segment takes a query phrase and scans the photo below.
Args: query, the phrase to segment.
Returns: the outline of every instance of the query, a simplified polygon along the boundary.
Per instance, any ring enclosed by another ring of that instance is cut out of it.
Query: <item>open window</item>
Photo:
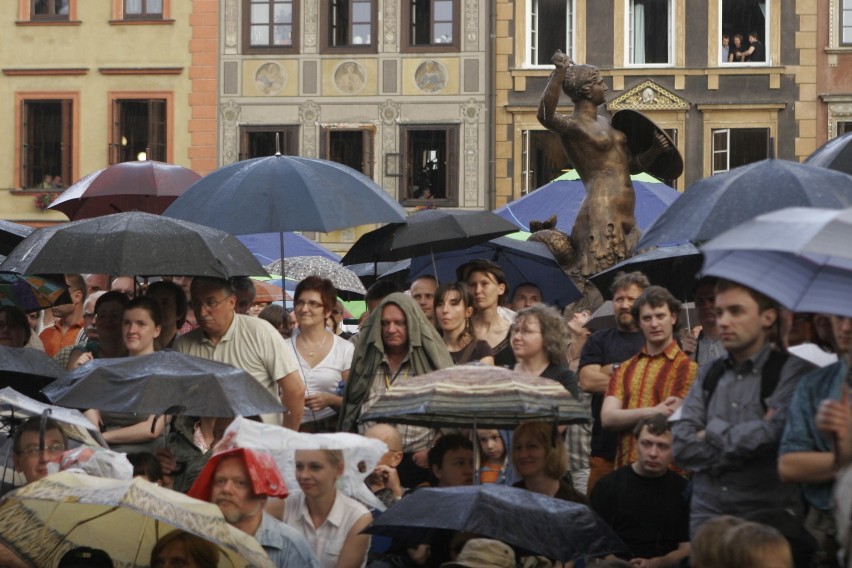
[[[278,152],[284,155],[298,155],[298,126],[268,125],[261,126],[240,126],[240,142],[239,159],[243,160],[253,158],[273,156]]]
[[[726,128],[712,130],[712,174],[722,173],[734,168],[769,158],[770,130],[767,128]]]
[[[263,53],[293,50],[297,46],[298,28],[298,3],[293,0],[243,0],[243,48],[246,53]]]
[[[627,60],[630,65],[668,65],[673,63],[674,21],[673,0],[627,0],[628,4],[627,19]]]
[[[527,28],[528,32],[527,59],[528,63],[533,66],[551,66],[551,58],[557,49],[561,50],[574,60],[574,0],[528,0],[527,5]]]
[[[325,28],[323,45],[330,50],[367,51],[374,51],[376,46],[376,31],[377,9],[378,3],[372,0],[324,0],[322,12]]]
[[[459,42],[459,0],[403,0],[403,50],[408,51],[453,51],[458,50]]]
[[[721,27],[722,33],[720,55],[720,62],[724,64],[754,64],[765,65],[768,59],[767,55],[766,40],[768,33],[767,25],[769,4],[766,0],[721,0]]]
[[[459,127],[454,125],[449,126],[427,125],[407,125],[401,127],[403,154],[402,158],[403,170],[401,200],[407,201],[431,203],[435,201],[454,202],[457,198],[458,174],[457,155]]]
[[[541,187],[563,174],[563,170],[571,167],[567,159],[558,135],[549,131],[541,130],[528,130],[523,132],[522,159],[522,179],[521,194],[525,195]]]
[[[334,128],[328,127],[323,129],[323,155],[325,159],[346,165],[372,178],[373,173],[374,151],[373,153],[375,128]]]
[[[22,101],[21,112],[20,184],[25,188],[40,189],[51,189],[64,187],[72,182],[73,101],[69,99],[37,99]]]
[[[112,100],[112,139],[110,145],[110,164],[139,160],[168,161],[167,130],[167,99],[129,99],[117,98]]]

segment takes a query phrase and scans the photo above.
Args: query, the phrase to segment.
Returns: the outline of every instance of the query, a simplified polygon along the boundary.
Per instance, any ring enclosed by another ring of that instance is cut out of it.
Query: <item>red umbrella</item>
[[[116,213],[136,210],[159,215],[179,196],[190,186],[200,179],[200,175],[187,168],[155,161],[146,160],[116,164],[88,175],[70,187],[57,198],[48,208],[64,212],[71,220],[86,219]]]

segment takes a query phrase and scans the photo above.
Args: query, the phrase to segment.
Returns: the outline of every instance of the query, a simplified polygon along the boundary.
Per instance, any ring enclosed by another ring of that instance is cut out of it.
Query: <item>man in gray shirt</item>
[[[703,522],[716,515],[748,516],[758,512],[786,510],[798,515],[803,512],[799,486],[781,483],[777,471],[777,454],[790,400],[800,377],[814,367],[802,359],[775,351],[771,342],[771,332],[778,329],[779,307],[774,301],[747,287],[725,280],[718,282],[716,296],[717,330],[728,356],[706,368],[685,399],[680,420],[673,426],[675,462],[681,467],[694,473],[690,527],[692,537]]]

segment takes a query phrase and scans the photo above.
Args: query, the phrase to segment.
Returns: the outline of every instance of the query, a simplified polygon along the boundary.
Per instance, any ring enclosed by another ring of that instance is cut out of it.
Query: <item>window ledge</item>
[[[10,188],[9,191],[11,195],[16,196],[32,196],[36,194],[46,193],[57,194],[57,195],[63,193],[67,188],[50,189],[30,188]]]
[[[84,75],[88,74],[89,70],[88,68],[45,68],[39,69],[17,68],[2,68],[2,73],[7,76],[47,76],[70,75]]]
[[[404,199],[400,200],[400,204],[404,207],[413,208],[423,207],[427,208],[458,207],[456,199],[439,199],[424,200],[422,199]]]
[[[828,54],[852,54],[852,46],[845,47],[841,46],[835,47],[826,47],[824,51]]]
[[[82,21],[78,20],[70,21],[72,20],[20,20],[15,22],[16,25],[21,26],[78,26],[82,24]]]
[[[177,21],[173,19],[155,19],[131,19],[109,20],[109,25],[172,25]]]

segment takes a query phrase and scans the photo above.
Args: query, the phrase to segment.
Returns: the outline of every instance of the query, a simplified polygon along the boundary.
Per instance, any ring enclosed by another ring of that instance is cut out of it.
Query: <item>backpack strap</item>
[[[725,357],[721,357],[712,363],[710,368],[704,378],[702,385],[704,396],[705,409],[709,406],[709,402],[713,395],[718,385],[718,383],[725,371]]]
[[[780,380],[780,375],[783,367],[789,357],[788,351],[781,351],[771,350],[767,362],[764,364],[761,375],[760,402],[765,412],[767,410],[765,401],[775,390]],[[705,377],[702,385],[704,396],[705,408],[707,407],[725,370],[725,358],[720,358],[713,362]]]

